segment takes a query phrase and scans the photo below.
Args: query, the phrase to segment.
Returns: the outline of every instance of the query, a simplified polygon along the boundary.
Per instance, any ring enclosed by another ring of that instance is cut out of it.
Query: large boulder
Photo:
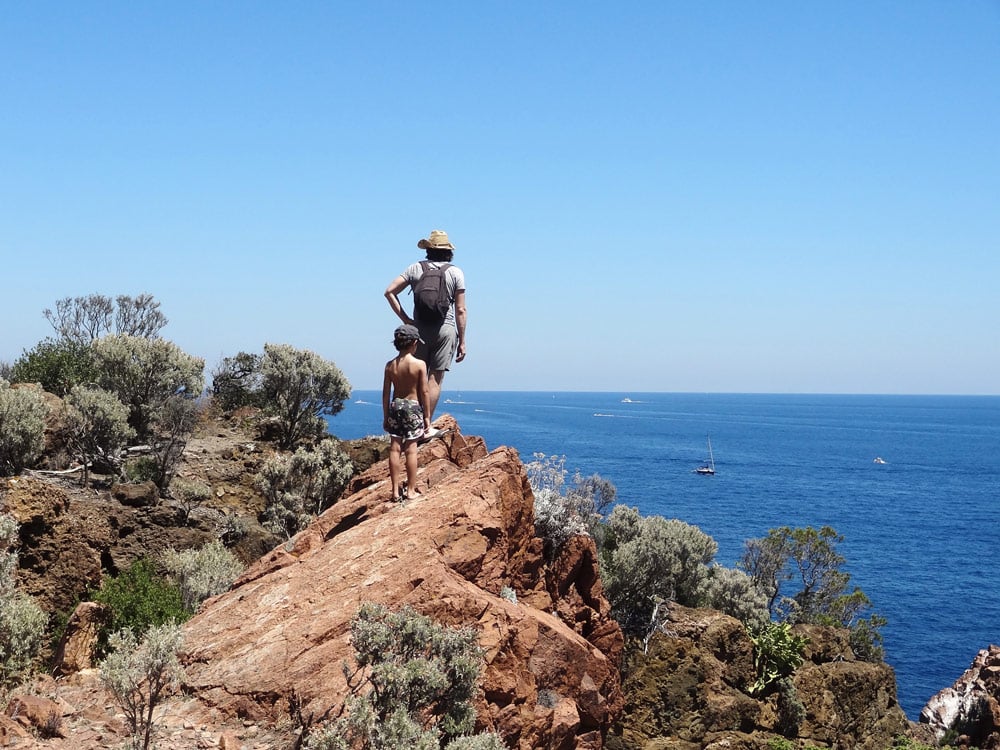
[[[478,729],[498,731],[511,748],[600,748],[607,729],[623,704],[616,661],[623,641],[601,591],[592,539],[577,542],[554,567],[544,560],[542,540],[534,534],[532,494],[518,453],[505,447],[488,454],[481,438],[463,437],[452,419],[435,423],[452,429],[448,436],[420,447],[419,499],[401,504],[391,498],[386,462],[378,463],[352,482],[350,492],[299,534],[251,566],[227,593],[209,601],[184,628],[185,689],[209,708],[249,720],[281,722],[292,707],[304,717],[323,717],[339,711],[348,692],[342,665],[353,661],[349,624],[361,603],[371,601],[395,608],[408,605],[446,626],[474,626],[486,656],[478,704]]]

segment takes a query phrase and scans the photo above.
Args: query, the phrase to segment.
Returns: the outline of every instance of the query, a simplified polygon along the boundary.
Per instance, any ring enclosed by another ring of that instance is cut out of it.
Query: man
[[[451,263],[455,249],[445,231],[433,230],[427,239],[418,240],[417,247],[426,251],[426,260],[414,263],[392,281],[385,291],[385,296],[392,310],[404,324],[416,325],[423,343],[418,346],[417,357],[425,361],[428,369],[428,385],[430,410],[432,419],[438,402],[445,373],[449,370],[453,359],[457,362],[463,361],[466,355],[466,330],[467,316],[464,274],[461,269]],[[430,269],[444,269],[443,274],[448,296],[448,309],[442,320],[421,320],[417,311],[412,318],[405,311],[398,296],[407,287],[414,289],[423,275]]]

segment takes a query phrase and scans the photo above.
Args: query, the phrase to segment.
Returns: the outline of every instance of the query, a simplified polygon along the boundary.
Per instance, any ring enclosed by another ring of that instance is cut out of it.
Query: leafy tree
[[[696,527],[678,520],[657,516],[641,517],[637,508],[618,505],[612,511],[605,525],[604,544],[600,547],[601,570],[607,596],[615,618],[626,633],[639,634],[649,621],[657,599],[672,600],[687,606],[698,606],[705,581],[709,575],[708,566],[718,549],[715,541]]]
[[[213,541],[196,550],[191,549],[180,551],[170,548],[164,555],[164,566],[170,575],[176,580],[180,590],[184,607],[193,613],[207,598],[226,592],[243,569],[243,565],[234,554],[225,548],[221,542]]]
[[[852,628],[852,639],[858,642],[858,655],[878,661],[882,657],[880,627],[885,624],[885,619],[875,615],[866,620],[860,616],[871,608],[870,600],[857,586],[849,591],[850,575],[841,569],[846,560],[837,552],[837,546],[844,538],[828,525],[818,530],[811,527],[791,528],[786,526],[770,530],[768,537],[748,540],[738,566],[749,574],[758,588],[767,596],[771,615],[779,621],[794,623],[800,622]]]
[[[3,512],[0,516],[0,688],[10,686],[29,668],[41,645],[47,619],[46,615],[30,596],[16,587],[17,555],[13,549],[18,537],[18,525],[14,517]]]
[[[327,438],[312,449],[301,447],[293,454],[275,454],[264,461],[254,481],[265,497],[266,504],[263,525],[270,530],[290,538],[339,498],[353,473],[353,468],[349,456],[340,449],[337,441]]]
[[[61,339],[85,345],[107,334],[155,338],[168,321],[159,308],[161,304],[150,295],[145,293],[134,297],[120,295],[113,300],[109,297],[97,294],[72,298],[66,297],[56,302],[55,311],[46,308],[43,313]]]
[[[129,423],[135,430],[140,439],[148,439],[152,422],[170,398],[177,395],[192,399],[201,395],[204,384],[203,373],[204,363],[202,359],[186,354],[172,342],[126,335],[111,335],[94,341],[92,345],[95,362],[97,384],[116,395],[129,409]]]
[[[259,407],[263,405],[263,398],[261,364],[261,355],[241,352],[233,357],[224,358],[213,374],[211,393],[218,406],[225,411],[230,411],[247,406]]]
[[[74,385],[90,383],[94,378],[94,369],[90,344],[68,339],[57,339],[47,338],[37,344],[33,349],[24,351],[21,356],[12,366],[10,372],[10,382],[27,383],[39,383],[43,389],[60,397],[66,396]]]
[[[99,664],[101,680],[112,693],[124,712],[137,747],[149,749],[152,737],[154,710],[169,689],[180,682],[184,674],[177,655],[184,637],[179,626],[172,622],[150,628],[141,640],[131,629],[125,629],[114,633],[110,639],[111,653]]]
[[[437,750],[444,745],[447,750],[494,750],[505,747],[496,735],[468,736],[475,724],[474,697],[483,655],[474,629],[446,629],[408,607],[394,612],[381,605],[364,603],[352,621],[352,638],[357,666],[353,672],[344,666],[350,692],[345,714],[308,738],[307,750],[346,750],[356,748],[371,750]]]
[[[41,394],[35,388],[27,387],[12,388],[6,380],[0,380],[0,476],[8,476],[16,474],[36,460],[43,450],[44,442],[45,419],[48,413],[48,409]]]
[[[299,350],[284,344],[266,344],[260,366],[264,411],[277,418],[279,448],[288,449],[304,438],[318,438],[327,433],[327,425],[322,415],[334,415],[340,412],[346,399],[350,396],[351,388],[343,372],[333,363],[308,350]]]
[[[127,423],[128,410],[114,395],[102,389],[75,385],[67,397],[66,431],[69,445],[82,464],[81,483],[85,485],[89,477],[89,470],[92,462],[111,467],[120,474],[121,461],[119,452],[136,433]]]

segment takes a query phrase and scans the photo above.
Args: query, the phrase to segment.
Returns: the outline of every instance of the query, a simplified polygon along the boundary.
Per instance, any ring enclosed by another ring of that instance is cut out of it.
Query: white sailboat
[[[709,457],[707,462],[695,469],[695,473],[706,475],[715,475],[715,467],[710,438],[707,439],[708,445],[708,453]]]

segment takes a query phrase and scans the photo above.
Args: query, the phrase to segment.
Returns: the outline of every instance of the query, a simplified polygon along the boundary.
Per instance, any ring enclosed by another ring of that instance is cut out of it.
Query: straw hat
[[[454,246],[450,243],[447,233],[442,230],[433,230],[430,234],[429,238],[419,240],[417,244],[418,248],[426,250],[433,249],[442,249],[455,250]]]

